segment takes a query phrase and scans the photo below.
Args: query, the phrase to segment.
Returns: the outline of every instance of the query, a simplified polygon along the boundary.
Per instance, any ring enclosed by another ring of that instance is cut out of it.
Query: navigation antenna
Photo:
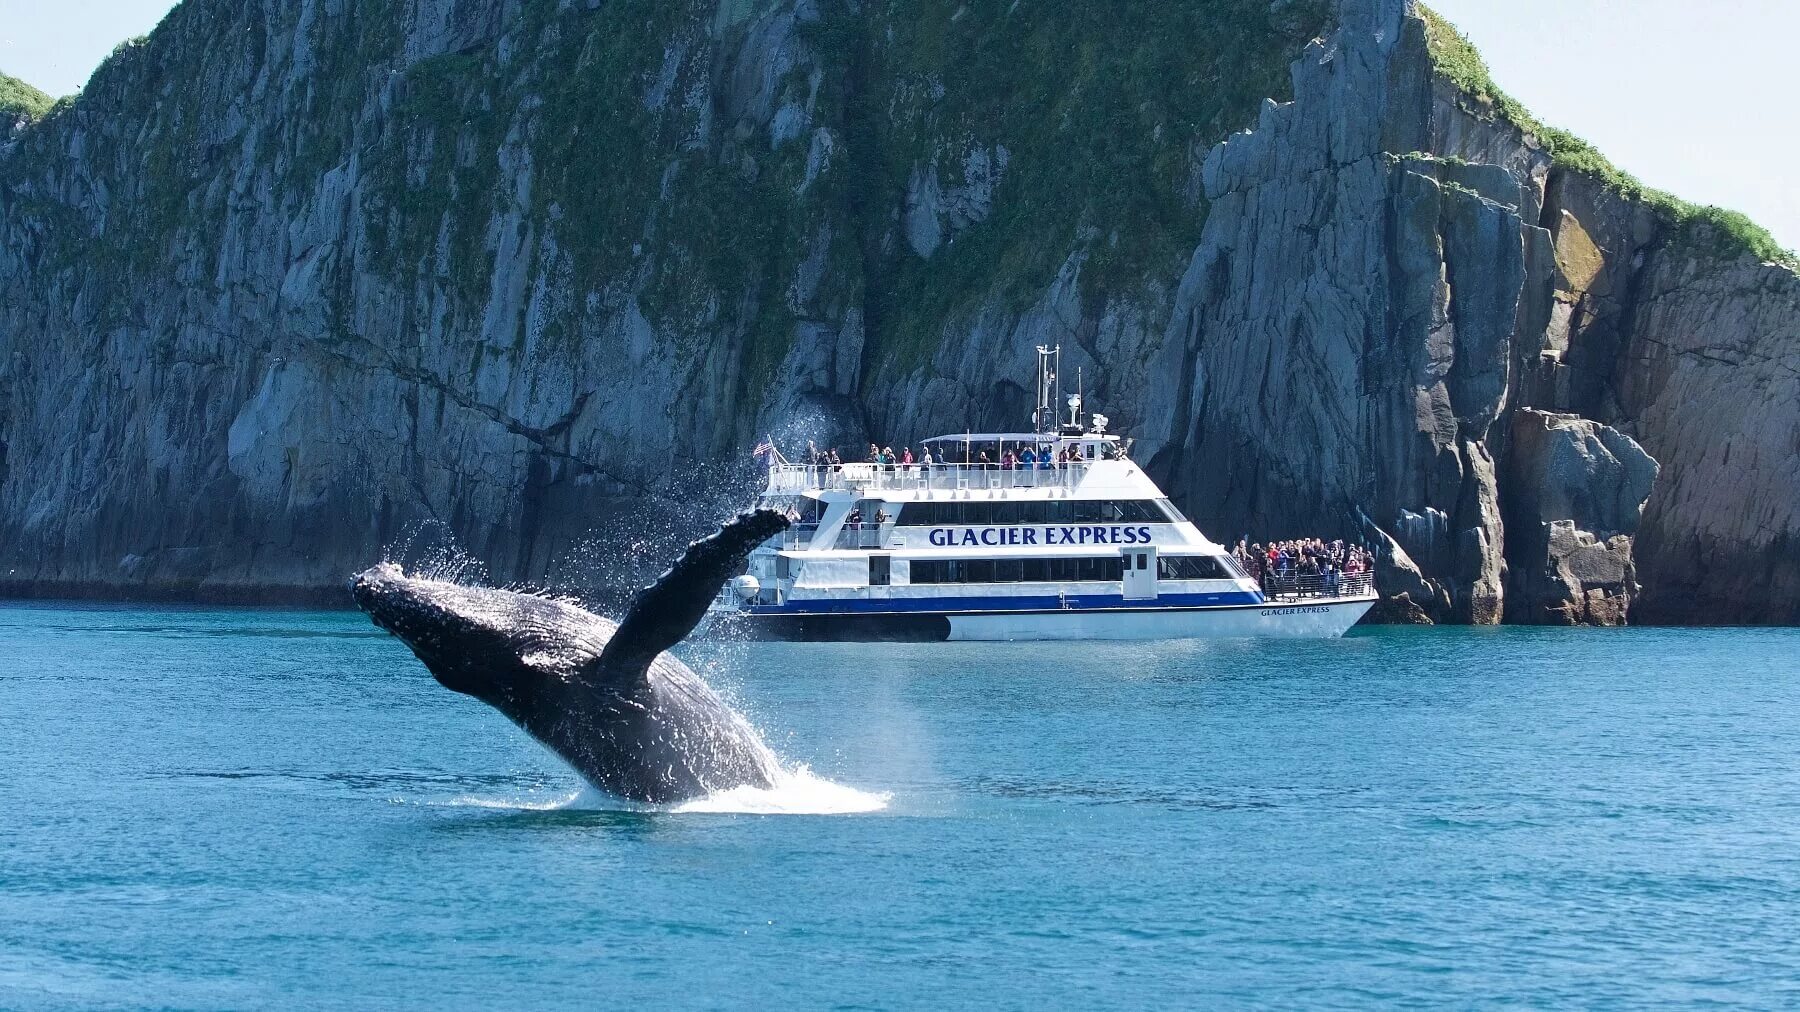
[[[1037,401],[1033,416],[1034,432],[1040,436],[1053,435],[1057,424],[1057,404],[1060,399],[1060,344],[1053,347],[1040,345],[1036,349],[1039,360],[1039,371],[1037,387]]]

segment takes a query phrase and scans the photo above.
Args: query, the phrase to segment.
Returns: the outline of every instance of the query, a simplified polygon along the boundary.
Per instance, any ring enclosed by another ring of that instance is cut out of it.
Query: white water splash
[[[527,812],[573,811],[616,811],[661,812],[677,814],[832,815],[871,813],[885,809],[891,800],[891,793],[864,791],[827,780],[803,765],[783,771],[775,786],[768,788],[741,786],[671,805],[651,805],[623,800],[587,785],[572,794],[544,797],[493,797],[463,796],[427,803],[447,807],[466,807]]]
[[[892,797],[888,792],[866,792],[819,777],[805,765],[784,771],[772,788],[744,786],[726,790],[675,805],[670,810],[677,813],[730,813],[784,815],[827,815],[869,813],[885,809]]]

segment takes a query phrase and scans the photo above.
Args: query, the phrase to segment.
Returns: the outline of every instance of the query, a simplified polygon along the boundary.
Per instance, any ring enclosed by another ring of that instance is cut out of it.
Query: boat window
[[[1082,558],[1077,561],[1077,579],[1081,581],[1117,580],[1122,578],[1122,570],[1119,557],[1109,558]]]
[[[1209,556],[1173,556],[1163,555],[1158,558],[1159,576],[1164,579],[1183,580],[1210,580],[1231,579],[1232,575],[1220,558]]]
[[[909,565],[911,584],[923,584],[1076,582],[1081,581],[1118,581],[1122,579],[1124,559],[1118,555],[1109,557],[940,560],[913,560]]]
[[[1127,523],[1163,523],[1170,521],[1155,502],[1147,500],[1129,500],[1111,504],[1120,510],[1117,521]]]
[[[891,570],[891,557],[883,554],[870,554],[869,559],[869,586],[886,586],[890,584]]]

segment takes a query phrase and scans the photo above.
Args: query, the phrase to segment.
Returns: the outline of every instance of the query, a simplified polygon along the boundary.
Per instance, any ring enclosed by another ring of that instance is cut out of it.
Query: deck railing
[[[785,549],[796,549],[809,547],[820,525],[816,523],[792,523],[779,537],[779,547]]]
[[[882,531],[888,524],[870,523],[846,524],[840,531],[835,544],[836,549],[872,549],[881,547]]]
[[[916,491],[1003,490],[1017,488],[1073,488],[1095,461],[1084,461],[1008,467],[997,464],[895,464],[849,463],[835,466],[825,465],[780,464],[770,468],[768,490],[769,494],[797,494],[811,490]]]
[[[1373,591],[1373,574],[1368,572],[1358,573],[1311,574],[1267,574],[1260,583],[1265,597],[1271,600],[1296,600],[1315,598],[1366,596]]]

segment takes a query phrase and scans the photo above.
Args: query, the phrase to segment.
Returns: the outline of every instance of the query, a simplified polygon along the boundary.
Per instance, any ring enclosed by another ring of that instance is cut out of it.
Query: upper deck
[[[936,437],[922,442],[940,460],[887,464],[865,462],[833,464],[776,463],[770,467],[765,496],[788,496],[838,492],[891,494],[902,500],[918,494],[986,491],[1003,494],[1016,491],[1045,490],[1047,495],[1126,490],[1161,495],[1127,454],[1127,447],[1117,437],[1090,433],[1077,436],[1017,434],[969,434]],[[1016,458],[1027,451],[1039,460],[1000,463],[1009,453]]]
[[[1000,465],[950,464],[879,465],[863,463],[836,465],[779,464],[771,468],[765,495],[802,495],[832,491],[898,493],[981,490],[1000,491],[1019,489],[1059,489],[1072,492],[1097,473],[1105,474],[1101,464],[1117,462],[1083,462],[1052,465],[1042,468],[1006,468]]]

